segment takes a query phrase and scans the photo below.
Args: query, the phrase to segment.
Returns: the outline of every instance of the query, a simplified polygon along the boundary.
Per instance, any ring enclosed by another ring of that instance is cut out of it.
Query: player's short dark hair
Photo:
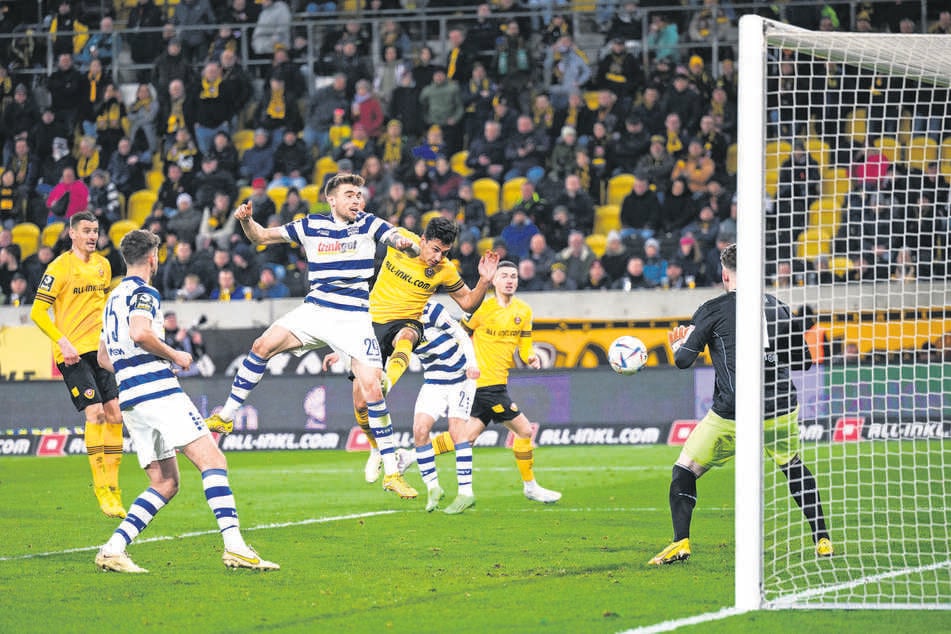
[[[438,240],[447,246],[454,244],[459,232],[458,226],[454,220],[443,217],[435,217],[428,223],[423,236],[426,240]]]
[[[736,272],[737,268],[737,246],[735,242],[723,249],[720,255],[721,266],[725,269]]]
[[[497,270],[504,268],[514,268],[517,272],[518,268],[514,262],[508,260],[504,260],[499,262],[497,266]]]
[[[86,210],[77,213],[70,218],[70,228],[76,228],[81,221],[87,221],[97,223],[99,222],[98,218],[90,211]]]
[[[331,196],[340,186],[348,184],[363,188],[365,182],[364,178],[358,174],[350,173],[344,173],[332,176],[327,182],[324,189],[324,193],[326,197]]]
[[[142,263],[154,249],[158,247],[161,239],[155,234],[147,230],[139,229],[128,232],[122,239],[119,247],[121,255],[127,266],[132,266]]]

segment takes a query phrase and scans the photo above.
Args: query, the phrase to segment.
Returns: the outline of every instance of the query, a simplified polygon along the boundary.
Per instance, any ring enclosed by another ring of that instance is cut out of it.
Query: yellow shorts
[[[711,410],[700,422],[687,439],[683,451],[691,460],[705,468],[720,467],[735,456],[736,424],[734,420],[726,419],[718,415]],[[799,451],[798,407],[791,412],[781,416],[765,420],[763,445],[766,455],[772,458],[777,465],[786,465]]]

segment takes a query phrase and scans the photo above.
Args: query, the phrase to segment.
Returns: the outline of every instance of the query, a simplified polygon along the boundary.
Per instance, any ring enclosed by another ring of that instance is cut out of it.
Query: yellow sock
[[[104,468],[104,452],[103,439],[105,431],[105,425],[86,421],[84,434],[88,457],[92,474],[94,487],[99,488],[107,485]]]
[[[376,440],[369,424],[369,417],[368,410],[365,406],[361,408],[354,408],[355,417],[358,424],[364,433],[371,447],[375,449],[378,448]]]
[[[437,455],[444,453],[452,452],[455,450],[455,446],[449,432],[442,432],[433,439],[432,444],[434,450],[434,454]]]
[[[122,458],[123,443],[122,434],[122,423],[107,423],[102,426],[104,430],[103,439],[104,456],[103,461],[106,484],[111,488],[118,489],[119,470]]]
[[[534,481],[533,466],[533,446],[530,438],[521,438],[515,437],[513,444],[513,449],[518,469],[524,482]]]
[[[412,342],[406,339],[399,339],[394,346],[394,351],[391,355],[386,364],[385,372],[391,386],[395,385],[407,368],[409,363],[409,357],[412,351]]]

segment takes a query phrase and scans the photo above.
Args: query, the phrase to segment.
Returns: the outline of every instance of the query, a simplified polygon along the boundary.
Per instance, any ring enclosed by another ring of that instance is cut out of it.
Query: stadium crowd
[[[690,12],[664,13],[646,1],[598,2],[591,29],[601,44],[594,56],[579,46],[559,3],[509,1],[457,7],[444,56],[437,55],[425,38],[379,12],[401,7],[392,0],[369,0],[362,14],[324,32],[314,66],[307,66],[306,22],[337,10],[333,2],[182,0],[171,13],[146,0],[91,19],[77,0],[52,0],[46,20],[56,70],[39,81],[28,71],[44,58],[40,36],[9,38],[0,70],[0,125],[4,167],[0,182],[0,291],[7,302],[28,302],[48,261],[67,247],[64,222],[86,208],[100,218],[101,252],[121,274],[116,241],[129,226],[149,228],[162,237],[162,266],[155,283],[167,298],[227,300],[303,296],[307,288],[306,261],[296,249],[283,245],[253,248],[235,223],[232,209],[249,198],[256,221],[271,227],[326,208],[318,181],[337,171],[359,172],[367,181],[368,210],[417,234],[435,215],[455,219],[464,230],[452,254],[466,282],[473,285],[480,251],[490,246],[517,263],[524,290],[689,288],[720,283],[719,252],[736,238],[735,162],[737,80],[734,47],[739,9],[707,0]],[[946,274],[937,250],[946,244],[949,197],[935,161],[918,170],[888,159],[884,151],[849,140],[835,122],[862,103],[800,103],[799,95],[829,94],[830,73],[797,77],[797,68],[813,61],[791,57],[770,65],[779,100],[769,105],[772,138],[800,139],[819,121],[818,135],[833,142],[836,163],[851,166],[849,191],[839,211],[848,218],[828,253],[806,259],[794,246],[807,228],[809,205],[820,197],[822,176],[812,149],[795,140],[778,171],[775,198],[765,206],[777,267],[768,274],[776,287],[836,278],[875,279]],[[919,4],[883,3],[859,6],[853,30],[951,33],[951,13],[942,10],[926,28],[918,28]],[[762,15],[816,30],[848,30],[849,7],[787,5],[781,1],[756,9]],[[932,89],[928,111],[916,113],[915,129],[940,141],[950,131],[938,89]],[[139,69],[131,91],[114,83],[112,69],[124,46]],[[23,258],[16,230],[29,222],[42,232],[37,251]],[[892,115],[893,85],[867,105]],[[250,32],[251,67],[242,67],[240,35]],[[365,17],[383,20],[377,47],[372,41]],[[136,197],[150,201],[146,214],[131,213]],[[845,272],[829,265],[835,254],[850,259]],[[858,89],[881,79],[871,75],[856,79]],[[881,134],[896,132],[887,115]]]

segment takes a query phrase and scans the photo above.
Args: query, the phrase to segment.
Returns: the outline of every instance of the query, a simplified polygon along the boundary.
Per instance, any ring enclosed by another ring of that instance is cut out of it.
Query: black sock
[[[788,463],[780,468],[787,478],[790,492],[795,501],[802,510],[811,528],[814,541],[829,537],[825,521],[824,514],[815,479],[809,469],[801,461],[798,455]]]
[[[689,537],[692,514],[697,499],[696,482],[697,478],[692,471],[679,465],[674,465],[672,472],[672,478],[669,493],[669,501],[674,532],[674,541],[678,541]]]

